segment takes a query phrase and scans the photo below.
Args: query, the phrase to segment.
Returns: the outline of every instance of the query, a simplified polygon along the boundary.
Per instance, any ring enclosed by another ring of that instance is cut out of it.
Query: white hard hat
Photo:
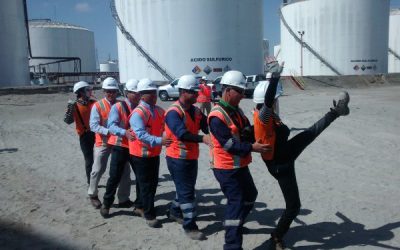
[[[202,76],[201,79],[207,81],[208,80],[206,76]]]
[[[77,93],[79,89],[87,87],[91,87],[90,86],[87,82],[83,81],[78,81],[80,82],[75,83],[73,87],[73,92],[76,93]]]
[[[253,94],[253,101],[258,104],[260,103],[264,103],[264,97],[270,83],[269,81],[260,81],[256,87]],[[275,100],[283,94],[283,90],[282,86],[279,81],[277,87],[275,96]]]
[[[269,71],[266,75],[266,78],[269,79],[272,77],[272,73],[270,72]]]
[[[143,79],[141,79],[138,84],[137,89],[138,92],[145,91],[153,90],[157,90],[157,87],[152,80],[145,78]]]
[[[245,84],[246,80],[245,77],[242,72],[233,70],[225,73],[222,78],[220,84],[232,86],[240,88],[245,89]]]
[[[199,85],[195,77],[191,75],[185,75],[181,77],[180,77],[178,81],[177,87],[181,89],[191,90],[195,91],[199,91]]]
[[[139,81],[135,79],[130,79],[126,82],[124,90],[125,89],[127,91],[138,92],[137,88],[138,86]]]
[[[103,82],[102,85],[102,89],[113,90],[119,90],[118,85],[118,84],[117,80],[111,77],[107,77]]]

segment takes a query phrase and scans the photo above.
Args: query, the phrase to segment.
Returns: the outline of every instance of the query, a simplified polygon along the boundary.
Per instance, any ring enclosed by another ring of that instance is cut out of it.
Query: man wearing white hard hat
[[[157,87],[151,79],[141,79],[138,84],[138,91],[141,96],[141,100],[139,104],[133,111],[129,120],[130,125],[136,135],[136,140],[129,141],[129,150],[139,186],[140,194],[134,208],[134,214],[144,217],[148,226],[155,228],[162,226],[156,217],[156,212],[154,206],[154,200],[158,183],[160,156],[162,145],[169,145],[172,141],[163,136],[164,126],[164,115],[165,111],[160,107],[156,105],[157,99]]]
[[[222,97],[219,103],[213,107],[208,117],[208,122],[210,131],[212,147],[210,150],[211,163],[214,175],[219,183],[222,191],[227,199],[227,203],[224,216],[225,238],[224,249],[242,249],[242,242],[243,240],[242,231],[245,220],[253,207],[258,193],[248,167],[252,160],[251,156],[251,152],[265,152],[269,150],[269,145],[256,142],[244,132],[249,131],[250,124],[247,118],[239,107],[239,103],[244,96],[245,88],[245,76],[240,71],[228,71],[223,76],[221,80],[222,88]]]
[[[210,113],[211,107],[211,96],[212,92],[211,87],[207,85],[207,79],[204,75],[200,80],[200,84],[198,93],[197,102],[199,103],[199,107],[201,112],[208,115]]]
[[[98,184],[107,167],[108,160],[112,147],[108,143],[110,132],[107,126],[107,122],[111,106],[117,102],[117,96],[119,92],[118,81],[111,77],[107,77],[103,82],[102,87],[105,97],[95,103],[91,111],[90,122],[90,128],[95,134],[94,162],[91,174],[90,185],[88,189],[88,193],[91,203],[96,209],[100,209],[102,204],[98,198]],[[119,203],[122,205],[129,202],[130,190],[130,177],[122,178],[119,186],[118,195]]]
[[[281,120],[275,110],[275,106],[281,93],[278,87],[280,72],[275,72],[272,76],[269,81],[260,82],[254,92],[253,99],[257,106],[254,112],[254,125],[255,139],[264,143],[271,145],[271,150],[261,154],[263,160],[267,166],[269,172],[278,182],[284,197],[286,207],[276,227],[271,234],[271,249],[285,249],[283,242],[283,238],[289,229],[292,222],[298,214],[301,206],[297,182],[295,172],[295,161],[304,149],[313,142],[315,138],[323,132],[334,120],[340,116],[345,116],[349,114],[348,104],[350,99],[347,92],[341,92],[339,96],[338,102],[334,101],[333,107],[326,113],[324,117],[302,132],[289,139],[290,130]]]
[[[111,107],[108,120],[108,129],[111,134],[107,144],[112,145],[111,158],[109,176],[106,187],[106,190],[103,199],[103,205],[100,212],[103,217],[109,217],[109,211],[114,201],[117,188],[122,178],[129,179],[131,166],[133,170],[133,165],[128,163],[130,163],[129,146],[128,142],[134,139],[134,134],[129,125],[129,115],[138,104],[140,100],[140,95],[137,90],[138,80],[134,79],[127,80],[127,82],[124,89],[126,98],[122,101],[118,102]],[[119,204],[120,207],[130,207],[134,204],[129,200],[123,204]],[[136,188],[137,194],[138,196],[138,188]]]
[[[76,101],[69,102],[65,115],[64,121],[68,124],[75,122],[76,127],[76,131],[79,137],[80,145],[81,150],[83,154],[85,162],[85,169],[88,186],[90,181],[90,174],[92,170],[93,160],[93,150],[95,139],[95,135],[90,129],[89,125],[90,111],[92,107],[96,101],[91,99],[92,95],[92,88],[87,82],[81,81],[74,84],[73,91],[76,95]]]
[[[198,96],[199,86],[195,77],[191,75],[180,76],[177,86],[179,90],[179,100],[174,103],[167,111],[165,117],[165,126],[166,136],[172,139],[172,143],[166,149],[166,155],[167,165],[176,189],[176,198],[171,204],[167,216],[181,224],[187,236],[192,239],[197,240],[201,240],[206,239],[204,235],[199,229],[196,222],[195,188],[198,170],[199,143],[210,144],[210,140],[206,116],[194,105]],[[200,130],[207,135],[199,135]]]

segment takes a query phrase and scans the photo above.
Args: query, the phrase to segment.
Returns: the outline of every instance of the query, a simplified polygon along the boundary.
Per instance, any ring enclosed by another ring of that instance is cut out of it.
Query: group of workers
[[[86,174],[89,187],[88,194],[92,205],[99,210],[103,218],[108,218],[118,188],[118,207],[125,208],[133,206],[133,213],[145,219],[148,226],[156,228],[161,226],[157,219],[154,204],[158,182],[161,150],[165,147],[167,166],[176,189],[176,196],[166,213],[169,218],[182,225],[186,235],[193,240],[206,240],[204,233],[200,231],[196,223],[195,187],[198,172],[199,142],[209,145],[212,171],[227,201],[223,223],[225,230],[225,240],[224,249],[242,249],[243,233],[243,225],[256,200],[258,192],[248,167],[252,160],[251,152],[259,152],[271,175],[278,181],[286,203],[286,207],[277,226],[271,234],[271,249],[284,249],[283,238],[300,209],[300,201],[294,166],[295,159],[337,117],[349,114],[349,96],[347,92],[342,92],[338,100],[324,117],[306,130],[289,139],[290,130],[281,121],[275,109],[280,93],[278,86],[280,72],[271,73],[266,81],[259,83],[254,92],[255,108],[253,126],[240,108],[239,103],[244,96],[245,84],[245,77],[240,71],[227,71],[221,79],[222,96],[219,102],[209,111],[205,106],[202,112],[195,102],[210,102],[209,95],[210,91],[204,80],[199,86],[197,79],[191,75],[184,75],[178,80],[179,98],[165,111],[157,105],[157,88],[153,81],[145,78],[139,81],[131,79],[125,85],[125,100],[117,100],[118,82],[112,78],[105,79],[102,84],[105,97],[97,102],[92,100],[91,86],[84,82],[75,83],[73,91],[77,96],[77,101],[69,103],[64,121],[70,123],[75,122],[85,160]],[[102,202],[98,198],[98,183],[106,168],[111,153],[109,176]],[[132,202],[130,198],[130,168],[134,172],[136,179],[136,199]]]

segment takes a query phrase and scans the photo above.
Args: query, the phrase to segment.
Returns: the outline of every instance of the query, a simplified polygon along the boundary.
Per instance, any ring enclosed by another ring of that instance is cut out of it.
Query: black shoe
[[[142,208],[136,208],[136,206],[133,210],[133,214],[136,216],[142,217],[142,218],[146,217],[144,215],[144,209]]]
[[[206,238],[204,234],[200,231],[198,229],[196,230],[185,230],[185,233],[190,239],[195,240],[205,240]]]
[[[160,221],[155,218],[153,219],[146,219],[146,223],[149,227],[156,228],[161,228],[161,224]]]
[[[270,248],[268,249],[273,250],[284,250],[288,248],[285,248],[285,247],[282,239],[278,238],[273,232],[271,235],[271,237],[270,242],[271,240]]]
[[[94,197],[89,197],[89,199],[92,205],[95,209],[99,209],[102,205],[101,201],[98,198],[98,196],[92,196]]]
[[[182,225],[184,221],[183,218],[176,216],[172,214],[171,213],[169,209],[167,212],[167,216],[169,219],[174,221],[177,222],[177,223]]]
[[[107,218],[109,218],[109,214],[110,208],[108,208],[103,205],[100,209],[100,213],[102,217],[106,219]]]
[[[117,205],[115,206],[118,208],[129,208],[133,207],[134,203],[130,200],[128,199],[127,201],[120,203]]]

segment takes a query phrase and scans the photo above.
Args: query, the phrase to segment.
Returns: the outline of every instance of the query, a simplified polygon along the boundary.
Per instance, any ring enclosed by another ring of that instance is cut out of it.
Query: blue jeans
[[[224,223],[225,231],[225,239],[224,250],[242,250],[242,243],[243,239],[242,232],[244,221],[253,207],[258,194],[257,190],[254,183],[248,167],[230,170],[218,169],[213,168],[214,175],[219,183],[222,191],[227,199],[227,204],[225,212],[225,219]]]
[[[183,217],[183,228],[186,230],[197,230],[196,219],[195,194],[195,187],[198,171],[198,160],[188,160],[178,159],[172,158],[167,156],[166,158],[169,171],[174,182],[176,189],[176,196],[175,200],[171,204],[170,209],[170,213],[176,217]]]

